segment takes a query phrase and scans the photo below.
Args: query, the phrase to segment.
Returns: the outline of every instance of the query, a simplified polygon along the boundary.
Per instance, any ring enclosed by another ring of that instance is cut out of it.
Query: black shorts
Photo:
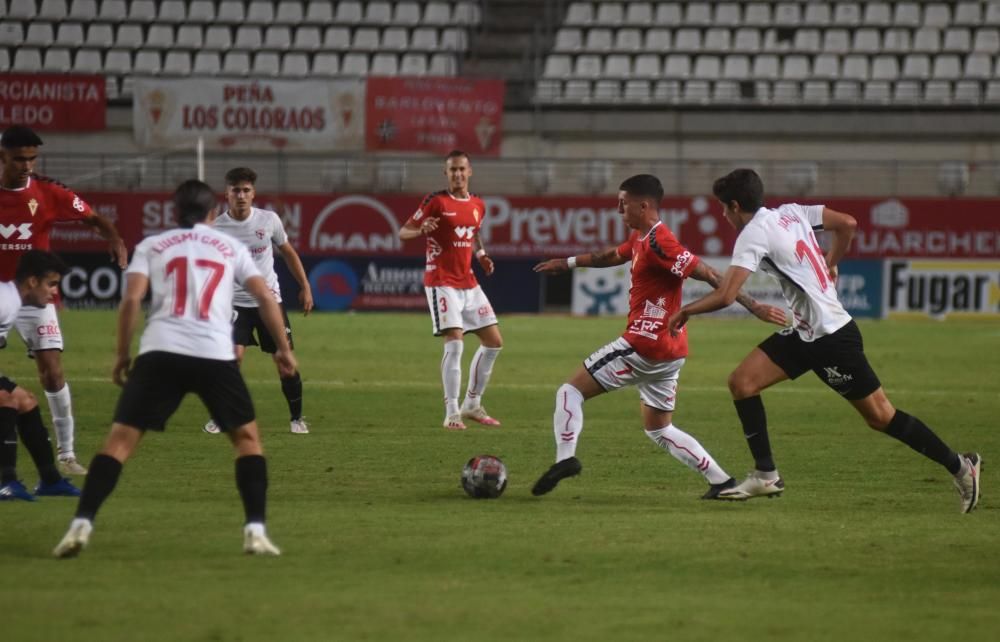
[[[192,392],[198,395],[208,410],[213,421],[225,432],[256,420],[250,395],[236,362],[201,358],[160,351],[152,351],[141,355],[135,359],[115,411],[113,421],[141,429],[161,431],[187,394]]]
[[[12,393],[17,388],[18,384],[14,381],[6,376],[0,374],[0,390],[8,393]]]
[[[274,354],[277,350],[276,344],[262,320],[258,308],[254,307],[236,307],[234,309],[233,334],[233,341],[234,345],[249,346],[259,345],[262,351],[269,354]],[[294,348],[291,328],[288,316],[282,305],[281,310],[286,334],[290,347]]]
[[[775,333],[762,342],[758,347],[793,380],[811,369],[826,384],[848,400],[861,400],[881,387],[880,381],[864,355],[862,334],[853,320],[837,331],[811,342],[804,342],[795,331],[788,334]]]

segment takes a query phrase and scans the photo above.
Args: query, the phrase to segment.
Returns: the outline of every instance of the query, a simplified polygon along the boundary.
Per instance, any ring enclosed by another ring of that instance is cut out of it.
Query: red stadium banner
[[[1000,201],[993,199],[808,199],[804,203],[820,203],[855,216],[860,225],[848,256],[852,258],[935,258],[1000,259]],[[402,243],[398,239],[399,229],[416,209],[423,195],[309,194],[258,195],[257,205],[280,212],[293,245],[304,255],[418,257],[424,254],[424,245],[418,240]],[[629,236],[613,197],[499,196],[484,195],[486,210],[480,234],[494,258],[560,257],[600,249],[621,243]],[[736,233],[722,218],[719,205],[710,197],[665,198],[661,211],[662,218],[691,251],[703,256],[728,256]],[[130,249],[144,236],[176,225],[169,193],[81,193],[95,210],[115,220]],[[81,225],[60,225],[53,233],[54,248],[69,251],[102,251],[106,244]]]
[[[473,156],[498,156],[500,149],[505,86],[502,80],[423,77],[417,78],[393,77],[368,77],[366,89],[366,146],[369,151],[395,150],[400,151],[423,151],[443,154],[455,149],[461,149]]]
[[[1,74],[0,79],[0,129],[17,124],[24,125],[40,131],[93,131],[106,129],[106,82],[103,76],[91,75],[31,74]]]

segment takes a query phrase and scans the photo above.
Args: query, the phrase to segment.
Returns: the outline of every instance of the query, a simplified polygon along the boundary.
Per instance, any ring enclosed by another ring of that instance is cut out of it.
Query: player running
[[[231,321],[234,284],[239,284],[256,298],[262,319],[277,344],[276,358],[284,368],[295,370],[296,362],[283,331],[281,311],[245,246],[229,236],[209,227],[217,215],[215,196],[209,185],[192,179],[180,185],[173,197],[180,228],[148,237],[137,246],[127,273],[126,291],[119,309],[116,362],[113,372],[114,383],[125,386],[118,401],[111,430],[100,453],[94,456],[71,527],[52,553],[57,557],[74,557],[88,544],[95,515],[116,485],[125,461],[136,449],[146,430],[162,431],[188,392],[198,394],[216,423],[227,434],[236,452],[235,479],[245,508],[244,551],[249,554],[280,555],[280,551],[270,542],[265,530],[267,472],[251,397],[235,360]],[[143,299],[149,289],[153,295],[135,363],[130,358],[131,343]]]
[[[231,170],[225,176],[228,209],[217,218],[213,227],[239,240],[248,248],[257,267],[265,279],[272,294],[281,307],[285,333],[290,347],[294,348],[291,326],[282,302],[278,279],[274,266],[273,248],[277,248],[300,288],[299,298],[304,314],[308,315],[314,305],[310,285],[299,256],[289,241],[281,220],[276,212],[253,207],[257,174],[250,168],[239,167]],[[256,299],[237,284],[234,291],[233,334],[237,363],[241,365],[247,346],[259,345],[263,352],[272,355],[290,414],[290,432],[294,434],[309,434],[309,428],[302,416],[302,380],[298,370],[288,371],[276,357],[277,346],[262,320]],[[205,432],[216,434],[220,432],[219,428],[211,419],[204,427]]]
[[[18,258],[30,249],[48,250],[50,246],[49,234],[53,224],[58,221],[79,221],[91,227],[109,242],[111,257],[123,270],[127,264],[127,250],[113,223],[93,212],[87,203],[67,188],[51,179],[34,174],[42,140],[33,130],[23,126],[11,126],[3,132],[0,142],[0,157],[4,163],[0,184],[0,245],[0,282],[13,280]],[[57,440],[59,466],[64,474],[82,475],[88,472],[77,461],[74,449],[75,430],[70,389],[65,379],[61,361],[63,342],[55,305],[51,303],[44,306],[23,305],[16,324],[17,330],[35,361],[41,383],[50,407]]]
[[[446,406],[444,428],[451,430],[466,430],[464,418],[496,428],[501,423],[487,413],[481,402],[496,360],[502,348],[502,339],[495,313],[471,269],[471,261],[474,254],[487,277],[494,272],[494,264],[483,245],[478,232],[486,210],[483,201],[469,191],[468,183],[472,173],[469,157],[465,152],[454,150],[445,159],[445,174],[448,179],[448,189],[429,194],[399,232],[399,238],[404,241],[426,236],[426,266],[424,285],[432,320],[433,334],[444,338],[444,352],[441,367]],[[465,332],[476,333],[481,344],[473,358],[465,398],[460,409],[458,401],[462,375],[461,364]]]
[[[680,371],[689,352],[685,332],[675,336],[666,331],[665,319],[681,305],[683,280],[690,277],[718,287],[721,276],[680,244],[660,218],[658,208],[665,192],[658,178],[644,174],[628,178],[620,185],[618,208],[627,226],[634,230],[625,243],[602,252],[546,261],[535,266],[535,272],[556,273],[577,267],[609,267],[631,262],[632,285],[630,290],[628,323],[623,336],[594,352],[557,392],[553,423],[556,446],[556,462],[534,485],[532,492],[536,497],[550,492],[562,479],[580,474],[582,466],[575,454],[583,423],[583,401],[633,384],[639,391],[645,435],[658,446],[704,477],[710,486],[702,499],[715,499],[722,490],[733,487],[736,483],[695,438],[672,423]],[[783,311],[740,294],[735,299],[762,320],[780,324],[786,322]]]
[[[742,500],[763,496],[778,496],[785,487],[773,461],[761,391],[788,379],[795,379],[810,370],[854,407],[870,427],[893,437],[946,468],[953,475],[963,513],[970,513],[979,502],[981,457],[976,453],[957,454],[919,419],[893,407],[863,352],[863,338],[856,324],[838,300],[836,291],[837,265],[849,247],[856,228],[855,218],[819,205],[785,204],[773,209],[763,207],[763,184],[757,173],[748,169],[738,169],[715,181],[712,191],[723,207],[723,216],[739,231],[730,265],[718,289],[683,307],[669,318],[670,331],[681,332],[688,318],[728,306],[750,274],[759,269],[777,279],[794,316],[793,327],[773,334],[747,355],[729,378],[729,386],[756,469],[738,486],[721,492],[719,498]],[[814,229],[832,232],[831,248],[824,254],[817,242]]]

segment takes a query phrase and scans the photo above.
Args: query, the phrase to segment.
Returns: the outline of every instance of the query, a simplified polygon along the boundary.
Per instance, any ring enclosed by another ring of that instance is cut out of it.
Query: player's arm
[[[288,241],[278,246],[280,252],[293,277],[300,287],[299,300],[303,308],[304,314],[308,315],[314,306],[314,303],[310,285],[302,263],[298,254]]]
[[[126,288],[119,307],[116,346],[116,359],[112,375],[114,383],[118,385],[123,385],[130,369],[131,360],[130,353],[132,341],[141,309],[141,303],[145,296],[149,285],[149,278],[144,274],[136,272],[129,272],[126,276]]]
[[[759,302],[741,290],[738,290],[735,297],[735,302],[741,305],[762,321],[783,325],[787,322],[784,311],[780,308]],[[699,261],[688,276],[695,279],[709,284],[713,289],[718,290],[723,282],[723,275],[703,261]]]
[[[835,281],[837,277],[837,267],[839,262],[846,253],[854,236],[857,226],[857,222],[855,218],[847,214],[824,207],[822,217],[823,229],[832,233],[833,239],[830,248],[825,257],[829,276]]]
[[[492,259],[488,254],[482,241],[478,230],[477,228],[473,240],[474,254],[487,277],[488,276],[492,275],[495,270],[495,265]]]
[[[401,241],[408,241],[433,232],[438,226],[439,220],[436,215],[436,202],[431,195],[424,199],[420,208],[406,222],[399,231],[399,237]]]
[[[540,273],[559,273],[579,267],[610,267],[624,264],[630,260],[620,254],[617,247],[611,247],[602,251],[578,255],[572,257],[552,259],[542,262],[534,266],[533,271]]]
[[[292,371],[297,370],[297,364],[288,341],[280,307],[271,293],[264,278],[258,274],[249,277],[240,285],[253,296],[258,303],[258,311],[263,322],[274,340],[277,347],[275,358],[283,365]]]
[[[730,266],[723,277],[719,287],[701,298],[682,307],[668,319],[668,328],[672,334],[676,334],[686,323],[690,317],[718,310],[728,306],[735,302],[741,288],[752,272],[746,268],[734,266]]]

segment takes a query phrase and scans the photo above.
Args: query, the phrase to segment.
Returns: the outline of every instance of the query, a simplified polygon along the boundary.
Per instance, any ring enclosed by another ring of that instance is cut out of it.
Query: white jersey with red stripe
[[[775,209],[760,208],[739,234],[734,247],[732,265],[755,272],[759,268],[777,280],[794,315],[793,326],[803,341],[810,342],[837,331],[852,319],[838,299],[835,282],[830,279],[823,252],[817,243],[814,230],[822,229],[823,205],[784,204]]]
[[[214,223],[213,227],[239,240],[246,246],[276,301],[281,302],[281,297],[278,277],[274,269],[274,257],[273,248],[281,246],[288,242],[288,237],[280,218],[276,212],[253,207],[245,220],[236,219],[228,211],[218,216]],[[241,307],[258,307],[258,302],[238,284],[234,291],[234,305]]]
[[[261,276],[246,247],[236,239],[204,224],[197,224],[193,228],[170,230],[144,239],[136,248],[127,272],[145,275],[149,278],[152,298],[145,329],[140,340],[139,355],[154,350],[210,359],[235,360],[232,338],[233,284],[243,284],[252,276]]]

